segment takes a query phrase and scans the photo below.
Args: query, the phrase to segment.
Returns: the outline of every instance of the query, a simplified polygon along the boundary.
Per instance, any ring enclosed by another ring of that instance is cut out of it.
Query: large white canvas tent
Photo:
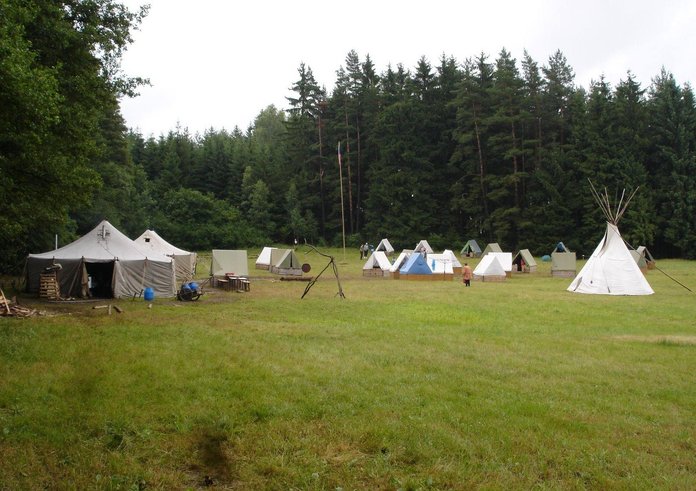
[[[507,277],[506,271],[500,261],[500,257],[495,254],[488,254],[483,257],[473,272],[473,276],[474,280],[489,281],[504,281]]]
[[[383,276],[387,274],[392,266],[384,251],[374,251],[366,261],[363,267],[363,276]]]
[[[155,231],[147,230],[133,241],[146,253],[158,253],[173,258],[175,265],[175,270],[176,278],[179,283],[192,280],[195,270],[197,255],[195,252],[190,252],[179,248],[169,243],[160,236]]]
[[[30,254],[27,259],[27,289],[31,292],[39,292],[41,272],[59,263],[61,268],[57,273],[61,297],[79,297],[124,298],[142,294],[145,288],[152,288],[155,296],[172,297],[176,294],[175,267],[172,258],[155,252],[146,252],[107,221],[104,220],[91,231],[75,241],[61,248],[41,254]]]
[[[211,271],[211,276],[215,278],[222,277],[228,274],[239,276],[248,276],[248,259],[246,250],[212,250]]]
[[[387,238],[383,238],[380,242],[375,250],[376,251],[381,251],[388,255],[392,255],[395,251],[394,249]]]
[[[255,263],[255,268],[258,269],[269,270],[271,263],[271,252],[276,248],[268,247],[263,247],[263,248],[257,259]]]
[[[626,246],[620,234],[617,224],[636,191],[634,191],[622,207],[623,194],[615,213],[610,205],[607,190],[602,196],[592,187],[593,193],[607,220],[607,227],[604,236],[587,262],[566,290],[577,293],[615,295],[648,295],[654,293]]]

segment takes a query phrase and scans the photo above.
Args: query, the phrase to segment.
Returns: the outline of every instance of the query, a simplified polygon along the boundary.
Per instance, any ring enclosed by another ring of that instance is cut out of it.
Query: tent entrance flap
[[[90,295],[91,297],[100,298],[113,298],[112,282],[114,267],[114,262],[103,262],[101,263],[85,263],[85,267],[88,275],[88,284]]]

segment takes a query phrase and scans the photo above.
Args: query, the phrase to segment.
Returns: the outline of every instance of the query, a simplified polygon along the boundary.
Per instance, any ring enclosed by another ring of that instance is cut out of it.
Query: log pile
[[[4,292],[0,288],[0,316],[7,317],[28,317],[38,315],[38,311],[34,309],[23,307],[19,305],[13,300],[8,300],[5,296]]]

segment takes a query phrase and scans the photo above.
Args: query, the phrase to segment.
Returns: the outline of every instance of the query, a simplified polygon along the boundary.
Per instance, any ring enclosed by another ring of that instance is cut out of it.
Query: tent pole
[[[340,191],[341,207],[342,236],[343,254],[345,261],[346,257],[346,252],[345,229],[344,207],[343,188],[342,170],[341,151],[341,143],[339,140],[337,148],[337,154],[339,170]]]

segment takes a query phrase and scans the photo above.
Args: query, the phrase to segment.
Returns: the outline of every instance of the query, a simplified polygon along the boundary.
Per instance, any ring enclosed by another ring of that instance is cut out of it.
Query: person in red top
[[[463,281],[466,287],[469,287],[472,277],[472,270],[470,266],[468,266],[468,263],[465,263],[462,270],[463,276]]]

